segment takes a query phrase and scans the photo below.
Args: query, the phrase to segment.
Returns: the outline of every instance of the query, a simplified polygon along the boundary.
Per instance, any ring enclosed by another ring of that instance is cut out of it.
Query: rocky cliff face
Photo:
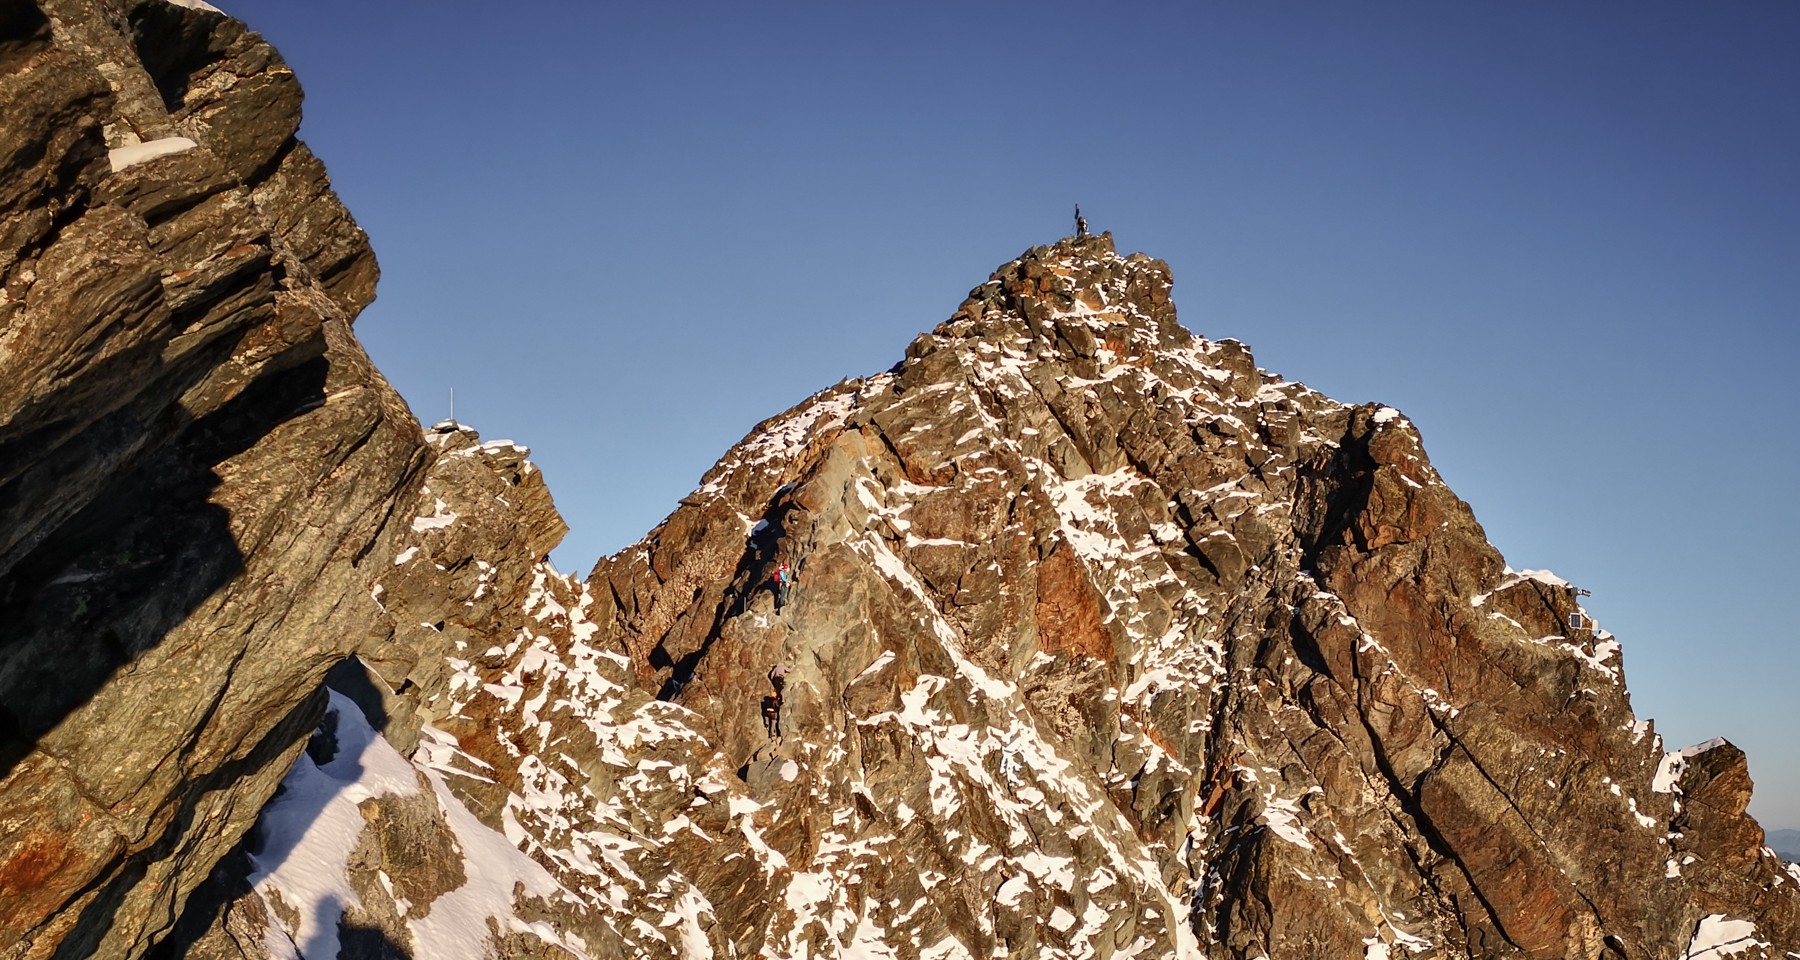
[[[838,387],[759,427],[644,544],[597,567],[589,585],[645,685],[669,692],[775,816],[769,822],[771,895],[713,904],[758,934],[735,944],[739,954],[821,952],[875,929],[902,955],[940,943],[971,954],[1087,955],[1661,957],[1703,954],[1712,938],[1726,951],[1795,950],[1795,884],[1743,812],[1749,795],[1741,755],[1721,744],[1677,763],[1630,710],[1617,641],[1588,624],[1569,585],[1545,573],[1511,571],[1430,465],[1411,422],[1391,407],[1345,406],[1257,369],[1241,344],[1196,339],[1175,323],[1167,267],[1098,238],[1035,249],[1002,269],[888,374]],[[790,663],[781,739],[766,740],[755,712],[761,670]],[[757,587],[778,560],[801,568],[795,601],[777,614]]]
[[[1196,338],[1176,323],[1167,266],[1098,238],[1071,238],[1008,262],[886,374],[839,384],[755,428],[646,539],[578,580],[547,564],[564,525],[525,449],[448,422],[422,432],[355,343],[348,324],[373,295],[374,259],[295,131],[299,88],[276,54],[242,26],[198,3],[11,1],[0,12],[0,598],[0,957],[730,957],[1699,958],[1800,956],[1800,874],[1763,848],[1742,755],[1722,741],[1668,754],[1628,704],[1618,642],[1586,621],[1571,587],[1545,572],[1509,570],[1396,409],[1340,404],[1258,369],[1242,344]],[[780,562],[799,571],[792,599],[778,609],[767,580]],[[778,699],[766,676],[776,663],[790,668]]]
[[[233,945],[274,939],[301,954],[626,957],[1779,957],[1795,950],[1797,872],[1762,847],[1741,754],[1722,741],[1668,754],[1628,706],[1618,642],[1586,620],[1572,588],[1546,572],[1509,570],[1430,465],[1410,421],[1391,407],[1341,405],[1257,369],[1242,345],[1198,339],[1175,324],[1167,266],[1099,239],[1069,239],[1009,262],[887,374],[835,386],[756,428],[661,527],[578,582],[538,559],[563,531],[539,476],[516,446],[443,423],[427,435],[432,460],[400,549],[374,591],[395,624],[392,641],[364,649],[374,678],[362,712],[342,701],[324,730],[335,743],[370,715],[410,757],[305,758],[290,781],[298,816],[276,801],[215,925],[182,941],[192,956],[284,956]],[[778,610],[767,578],[784,561],[800,571],[792,599]],[[789,666],[771,735],[768,670]],[[341,779],[336,810],[320,812],[319,777]],[[298,836],[294,823],[331,823],[335,844]]]
[[[358,571],[387,561],[384,531],[395,503],[423,462],[418,427],[351,337],[349,321],[372,297],[376,268],[365,239],[329,191],[321,166],[293,136],[299,117],[299,87],[272,48],[218,13],[163,3],[6,2],[0,11],[0,500],[0,955],[11,957],[137,956],[161,933],[208,870],[247,830],[322,713],[321,677],[366,635],[374,607]]]

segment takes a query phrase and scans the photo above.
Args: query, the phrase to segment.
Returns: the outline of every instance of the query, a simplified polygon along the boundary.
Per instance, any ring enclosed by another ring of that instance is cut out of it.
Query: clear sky
[[[1347,402],[1391,402],[1417,422],[1435,462],[1516,568],[1549,568],[1593,591],[1590,609],[1622,639],[1635,707],[1676,747],[1722,734],[1748,750],[1764,825],[1800,827],[1800,640],[1790,608],[1800,576],[1794,388],[1800,260],[1800,5],[1786,0],[1555,3],[645,3],[217,0],[278,44],[309,92],[303,131],[373,240],[385,272],[378,301],[357,324],[365,344],[423,421],[443,418],[454,385],[459,420],[532,446],[573,532],[554,559],[576,573],[648,532],[749,427],[839,379],[882,371],[1000,263],[1067,232],[1074,202],[1121,245],[1168,260],[1183,323],[1202,335],[1248,342],[1262,366]]]

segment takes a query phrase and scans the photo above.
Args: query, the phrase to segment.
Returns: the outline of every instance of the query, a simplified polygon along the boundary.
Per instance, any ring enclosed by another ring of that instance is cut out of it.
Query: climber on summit
[[[1075,221],[1076,231],[1075,236],[1078,238],[1087,238],[1089,235],[1087,222],[1081,213],[1079,203],[1075,207]]]
[[[787,604],[795,577],[792,569],[786,562],[782,562],[777,565],[771,579],[775,596],[775,608],[778,613]]]

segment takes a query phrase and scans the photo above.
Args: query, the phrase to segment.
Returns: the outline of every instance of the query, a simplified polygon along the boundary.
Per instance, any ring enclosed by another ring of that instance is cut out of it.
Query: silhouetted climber
[[[780,722],[781,698],[777,695],[763,697],[762,704],[762,713],[768,735],[773,740],[781,735]]]
[[[766,729],[772,739],[780,736],[780,718],[785,680],[791,669],[786,663],[777,663],[769,670],[768,677],[773,692],[762,700],[762,711]]]
[[[1087,238],[1089,235],[1087,222],[1081,213],[1079,203],[1075,207],[1075,223],[1076,231],[1075,236],[1078,238]]]
[[[785,606],[789,598],[795,577],[792,569],[787,563],[783,562],[778,564],[771,579],[775,595],[775,606],[777,613]]]

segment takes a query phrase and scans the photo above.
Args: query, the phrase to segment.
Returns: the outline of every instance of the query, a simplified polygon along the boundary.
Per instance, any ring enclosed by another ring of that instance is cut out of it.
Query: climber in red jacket
[[[777,566],[771,578],[773,588],[775,596],[775,607],[778,613],[788,601],[795,578],[792,568],[785,562],[781,562]]]

